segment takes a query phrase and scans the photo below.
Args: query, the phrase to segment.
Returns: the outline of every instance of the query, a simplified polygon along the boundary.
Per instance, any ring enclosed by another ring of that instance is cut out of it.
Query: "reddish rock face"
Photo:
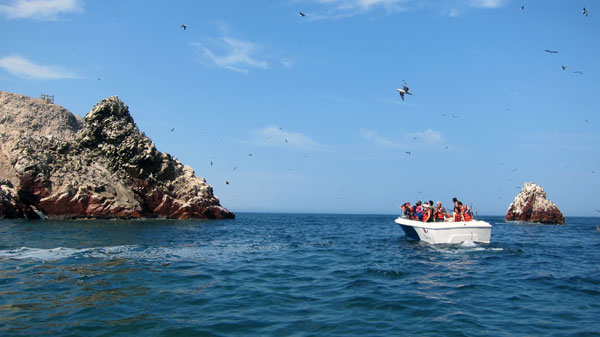
[[[66,219],[77,218],[127,218],[154,217],[184,219],[231,219],[236,216],[221,206],[211,187],[189,167],[185,166],[168,154],[158,151],[151,140],[139,131],[126,105],[116,97],[105,98],[87,114],[84,121],[76,118],[69,112],[52,104],[26,97],[0,91],[0,110],[9,117],[0,121],[0,139],[8,155],[0,157],[0,177],[13,177],[15,198],[3,197],[9,193],[0,194],[0,216],[24,217],[26,213],[36,214],[29,206],[35,207],[48,218]],[[31,125],[39,125],[38,129],[26,129]],[[12,158],[9,163],[5,158]]]
[[[511,204],[505,216],[505,220],[514,220],[536,222],[547,224],[564,224],[564,217],[556,205],[546,198],[546,194],[543,188],[533,183],[525,183],[523,188]]]

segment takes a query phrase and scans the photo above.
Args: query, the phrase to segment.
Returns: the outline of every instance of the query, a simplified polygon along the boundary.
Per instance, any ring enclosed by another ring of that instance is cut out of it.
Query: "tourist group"
[[[419,200],[415,205],[411,206],[410,202],[403,203],[400,207],[403,212],[404,217],[408,219],[425,222],[436,222],[453,221],[457,222],[462,221],[471,221],[473,218],[473,211],[455,198],[453,198],[454,208],[452,217],[447,211],[440,201],[438,201],[434,208],[433,201],[429,201],[424,204]]]

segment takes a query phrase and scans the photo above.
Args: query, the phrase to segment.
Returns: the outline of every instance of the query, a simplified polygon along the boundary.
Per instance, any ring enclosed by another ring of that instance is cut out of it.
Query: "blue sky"
[[[128,106],[139,128],[154,140],[159,150],[173,154],[211,184],[222,205],[235,212],[254,211],[354,213],[397,213],[400,202],[437,199],[448,205],[454,196],[475,207],[480,214],[503,215],[525,181],[533,181],[544,187],[549,197],[568,216],[598,216],[600,187],[599,82],[600,66],[600,9],[595,1],[421,0],[137,1],[29,0],[0,0],[0,89],[36,97],[41,93],[54,94],[56,103],[83,117],[100,99],[117,94]],[[401,88],[404,79],[414,94],[403,101],[394,89]],[[589,16],[581,14],[586,6]]]

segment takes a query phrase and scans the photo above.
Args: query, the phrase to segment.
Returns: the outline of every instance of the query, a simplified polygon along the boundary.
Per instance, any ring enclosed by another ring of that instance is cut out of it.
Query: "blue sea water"
[[[254,214],[244,213],[229,221],[178,221],[156,220],[117,221],[48,221],[0,220],[0,335],[123,336],[413,336],[537,336],[546,335],[600,336],[600,233],[595,228],[600,225],[600,218],[568,218],[564,227],[504,221],[501,217],[481,217],[493,225],[491,245],[436,246],[407,240],[391,215]]]

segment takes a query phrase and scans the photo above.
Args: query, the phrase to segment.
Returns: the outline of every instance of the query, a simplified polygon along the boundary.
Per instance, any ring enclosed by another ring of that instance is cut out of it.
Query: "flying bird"
[[[174,128],[173,128],[169,131],[172,132],[174,131]]]
[[[522,12],[525,8],[525,7],[523,4],[520,9],[521,9]]]
[[[568,67],[563,65],[562,68],[563,71],[567,69]]]
[[[229,181],[225,181],[225,184],[228,185],[229,185]]]
[[[588,13],[585,7],[584,7],[582,11],[582,14],[586,16],[587,18],[588,14]]]
[[[411,155],[411,152],[409,151],[404,152],[409,155]]]
[[[301,17],[305,17],[307,15],[305,13],[301,12],[299,12],[299,14]]]
[[[573,73],[579,74],[583,74],[583,72],[579,71],[574,71]]]
[[[181,24],[180,27],[182,27],[185,31],[187,28],[186,24]]]
[[[394,90],[398,91],[403,101],[404,101],[404,95],[406,94],[411,95],[413,94],[409,92],[409,87],[407,87],[406,82],[403,80],[402,80],[404,84],[402,89],[396,89]]]
[[[558,51],[551,50],[545,49],[546,52],[554,54],[552,53],[558,53]]]

